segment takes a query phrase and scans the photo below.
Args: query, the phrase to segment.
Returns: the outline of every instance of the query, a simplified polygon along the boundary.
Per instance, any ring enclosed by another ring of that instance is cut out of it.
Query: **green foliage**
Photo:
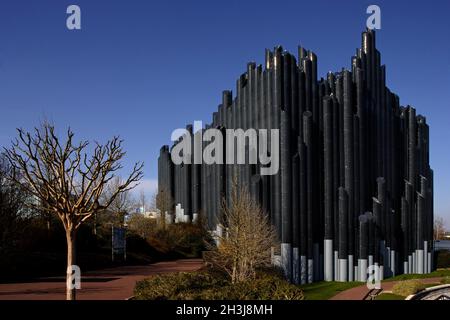
[[[303,299],[303,295],[302,290],[286,281],[280,274],[270,271],[262,271],[258,272],[256,279],[233,284],[221,273],[209,270],[192,273],[181,273],[160,275],[138,282],[135,288],[135,298],[139,300],[299,300]]]
[[[406,297],[412,294],[414,294],[426,288],[426,286],[419,280],[415,279],[411,279],[411,280],[400,281],[393,286],[392,292],[393,294]]]
[[[181,272],[179,273],[163,274],[154,276],[150,278],[137,282],[135,289],[135,298],[139,300],[165,300],[188,299],[190,295],[194,295],[197,292],[213,287],[220,287],[227,284],[223,276],[207,272],[198,272],[194,273],[186,272]]]
[[[331,298],[341,292],[354,287],[362,285],[362,282],[326,282],[317,282],[299,286],[303,291],[306,300],[327,300]]]
[[[376,296],[375,300],[404,300],[405,298],[406,297],[390,293],[381,293],[380,295]]]
[[[450,268],[450,251],[448,250],[440,250],[435,253],[437,257],[436,261],[437,267],[438,268]]]
[[[445,276],[447,277],[443,277],[440,282],[442,284],[450,284],[450,276]]]
[[[389,278],[385,280],[382,280],[385,282],[396,281],[400,280],[417,279],[431,278],[440,277],[450,276],[450,269],[439,269],[427,274],[404,274]]]

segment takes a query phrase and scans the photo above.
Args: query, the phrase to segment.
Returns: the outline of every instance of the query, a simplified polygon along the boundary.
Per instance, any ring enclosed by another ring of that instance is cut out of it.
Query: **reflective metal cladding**
[[[386,87],[386,70],[375,44],[375,31],[363,31],[361,46],[351,60],[351,69],[328,73],[325,78],[318,79],[316,54],[299,46],[297,58],[280,47],[265,51],[265,68],[249,62],[246,72],[237,79],[235,98],[230,91],[223,91],[222,101],[207,128],[228,129],[280,129],[280,169],[277,174],[269,176],[260,175],[260,164],[172,164],[169,146],[162,146],[158,162],[158,187],[171,195],[175,201],[177,222],[189,222],[202,215],[211,230],[222,233],[222,226],[217,226],[223,201],[229,204],[233,180],[246,187],[254,198],[259,202],[277,231],[281,244],[278,261],[289,279],[297,284],[318,281],[364,281],[368,278],[367,267],[375,266],[375,278],[381,279],[403,273],[430,273],[433,268],[433,173],[429,163],[429,127],[424,116],[418,115],[412,106],[400,106],[399,97]]]

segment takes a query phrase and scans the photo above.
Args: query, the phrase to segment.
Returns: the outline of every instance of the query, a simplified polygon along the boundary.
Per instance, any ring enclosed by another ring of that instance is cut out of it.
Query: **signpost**
[[[114,261],[115,254],[116,255],[123,255],[123,258],[126,262],[126,236],[125,238],[126,229],[121,227],[116,227],[112,226],[112,261]]]

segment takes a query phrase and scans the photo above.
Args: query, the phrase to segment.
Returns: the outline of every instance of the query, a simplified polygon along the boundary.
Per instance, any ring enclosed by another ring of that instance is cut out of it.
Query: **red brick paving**
[[[329,300],[364,300],[365,296],[370,292],[366,285],[362,285],[357,287],[356,287],[343,291],[339,293],[335,296]],[[383,290],[382,292],[391,291],[393,287],[398,281],[388,281],[383,283],[382,281],[381,286]],[[442,278],[436,277],[438,278],[433,278],[417,279],[426,284],[435,283],[439,283]]]
[[[194,271],[200,269],[203,265],[203,260],[199,259],[184,259],[173,261],[156,263],[144,266],[128,266],[111,268],[89,272],[82,276],[81,289],[77,291],[77,300],[123,300],[132,296],[135,283],[152,275],[163,273],[186,271]],[[65,300],[65,278],[46,278],[39,282],[0,284],[0,300]]]

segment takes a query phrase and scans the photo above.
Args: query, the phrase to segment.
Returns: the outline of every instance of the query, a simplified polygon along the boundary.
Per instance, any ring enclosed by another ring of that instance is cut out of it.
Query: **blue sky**
[[[426,116],[431,128],[431,164],[435,171],[435,213],[445,217],[450,225],[450,147],[450,40],[450,4],[449,0],[419,1],[245,1],[218,1],[70,0],[0,0],[0,146],[7,146],[19,127],[30,129],[44,119],[52,120],[61,130],[70,125],[79,138],[105,141],[117,133],[124,139],[127,152],[126,170],[134,161],[145,160],[145,181],[143,186],[149,194],[154,187],[157,176],[157,156],[161,145],[170,143],[171,131],[195,120],[210,121],[212,112],[220,102],[222,89],[235,89],[235,80],[244,71],[248,61],[264,62],[264,49],[280,44],[294,53],[299,43],[317,53],[321,75],[350,65],[350,59],[359,45],[367,17],[366,8],[371,4],[380,5],[382,13],[382,28],[377,35],[378,47],[382,54],[382,62],[387,65],[387,81],[390,88],[400,96],[402,105],[410,104]],[[82,14],[82,31],[69,31],[66,27],[66,8],[71,4],[80,5]]]

